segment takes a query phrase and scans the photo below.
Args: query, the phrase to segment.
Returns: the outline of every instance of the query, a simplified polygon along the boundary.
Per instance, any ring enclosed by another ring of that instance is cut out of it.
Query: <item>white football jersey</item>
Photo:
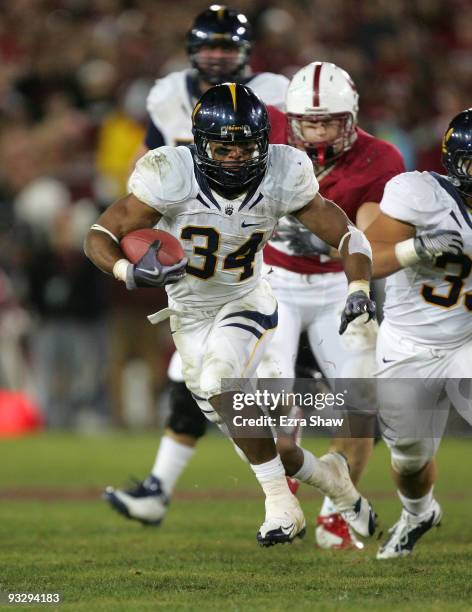
[[[429,172],[407,172],[388,181],[380,207],[384,213],[398,220],[414,225],[419,233],[433,229],[456,230],[461,234],[464,244],[464,254],[460,256],[448,254],[438,258],[435,265],[423,263],[403,269],[388,277],[386,283],[386,299],[384,309],[385,318],[389,325],[401,335],[409,338],[420,344],[447,348],[461,345],[472,337],[472,214],[465,204],[456,201]]]
[[[158,227],[174,235],[181,242],[188,260],[186,276],[177,283],[166,287],[170,306],[177,310],[197,306],[203,309],[220,305],[243,296],[252,291],[261,277],[262,249],[270,237],[278,220],[285,215],[299,210],[315,197],[318,187],[311,162],[305,153],[285,145],[269,145],[268,167],[265,176],[259,184],[238,198],[227,200],[210,189],[205,178],[194,166],[191,147],[160,147],[149,152],[139,160],[129,182],[129,189],[137,198],[162,214]]]
[[[166,145],[175,146],[193,143],[191,116],[196,101],[192,97],[190,84],[193,72],[189,69],[172,73],[163,78],[156,81],[147,98],[147,110],[154,124],[162,134]],[[249,87],[262,99],[265,104],[275,106],[281,110],[285,110],[285,96],[289,82],[285,76],[272,73],[260,73],[249,78],[243,83]]]

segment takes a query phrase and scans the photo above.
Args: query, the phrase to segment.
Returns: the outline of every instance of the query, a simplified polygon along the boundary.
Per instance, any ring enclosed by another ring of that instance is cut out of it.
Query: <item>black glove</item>
[[[292,223],[278,225],[271,240],[286,242],[293,253],[300,256],[325,254],[328,255],[331,247],[326,243],[299,223]]]
[[[368,312],[369,316],[366,323],[374,318],[376,313],[376,303],[368,297],[364,291],[358,290],[348,295],[347,301],[341,316],[341,322],[339,330],[339,334],[342,335],[345,331],[349,323],[358,317]]]
[[[420,234],[414,238],[414,248],[418,256],[422,260],[431,261],[445,253],[451,253],[455,255],[461,255],[463,248],[463,242],[460,232],[453,230],[432,230]]]
[[[163,287],[164,285],[176,283],[185,276],[185,269],[187,262],[186,258],[172,266],[164,266],[157,259],[156,254],[162,243],[158,240],[151,244],[145,254],[136,264],[128,266],[126,282],[126,287],[131,290],[140,287]]]

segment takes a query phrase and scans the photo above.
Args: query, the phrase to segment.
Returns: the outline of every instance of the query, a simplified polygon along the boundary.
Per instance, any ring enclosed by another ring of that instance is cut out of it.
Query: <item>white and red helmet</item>
[[[356,137],[355,128],[357,123],[358,101],[359,97],[354,84],[348,73],[334,64],[327,62],[312,62],[300,70],[293,76],[288,89],[286,99],[286,109],[289,127],[288,133],[290,145],[305,149],[315,164],[323,165],[338,158],[350,149]],[[301,122],[314,122],[332,119],[337,119],[341,121],[341,128],[338,136],[334,141],[313,143],[304,139],[301,127]]]

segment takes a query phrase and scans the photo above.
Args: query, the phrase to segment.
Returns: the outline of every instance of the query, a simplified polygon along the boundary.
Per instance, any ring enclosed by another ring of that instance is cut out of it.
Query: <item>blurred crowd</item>
[[[195,15],[208,6],[208,1],[186,0],[170,3],[163,0],[15,0],[2,3],[0,29],[0,389],[24,390],[38,401],[51,427],[151,424],[156,421],[156,401],[165,387],[165,370],[173,346],[165,326],[150,327],[143,316],[166,303],[163,292],[141,290],[131,295],[92,266],[81,253],[84,233],[103,208],[125,193],[127,176],[146,129],[145,97],[156,78],[189,65],[183,41]],[[409,168],[441,170],[438,142],[451,116],[471,105],[472,80],[472,4],[466,0],[263,0],[236,0],[228,5],[245,12],[254,26],[255,41],[251,62],[254,70],[280,72],[290,77],[298,68],[313,60],[333,61],[351,73],[360,93],[360,126],[399,146]]]

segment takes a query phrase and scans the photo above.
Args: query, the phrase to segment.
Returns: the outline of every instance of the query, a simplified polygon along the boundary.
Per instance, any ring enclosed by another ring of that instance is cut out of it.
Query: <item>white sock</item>
[[[275,458],[265,463],[256,465],[251,464],[251,467],[265,494],[267,500],[274,501],[281,498],[286,498],[287,495],[292,497],[292,493],[291,493],[286,480],[285,471],[279,455],[278,454]]]
[[[400,499],[404,508],[410,513],[415,515],[419,515],[427,512],[432,504],[433,500],[433,486],[428,493],[424,496],[420,498],[415,499],[411,499],[406,497],[398,490],[397,492]]]
[[[169,436],[163,436],[157,452],[155,462],[151,472],[153,476],[157,477],[160,481],[164,492],[170,497],[177,481],[195,452],[195,448],[177,442]]]
[[[337,509],[329,497],[325,496],[323,502],[320,512],[320,516],[326,516],[337,513],[338,511]]]
[[[300,480],[302,482],[316,486],[317,478],[322,468],[320,465],[319,461],[311,452],[301,448],[304,455],[304,459],[303,463],[301,467],[297,473],[293,475],[293,478]]]

